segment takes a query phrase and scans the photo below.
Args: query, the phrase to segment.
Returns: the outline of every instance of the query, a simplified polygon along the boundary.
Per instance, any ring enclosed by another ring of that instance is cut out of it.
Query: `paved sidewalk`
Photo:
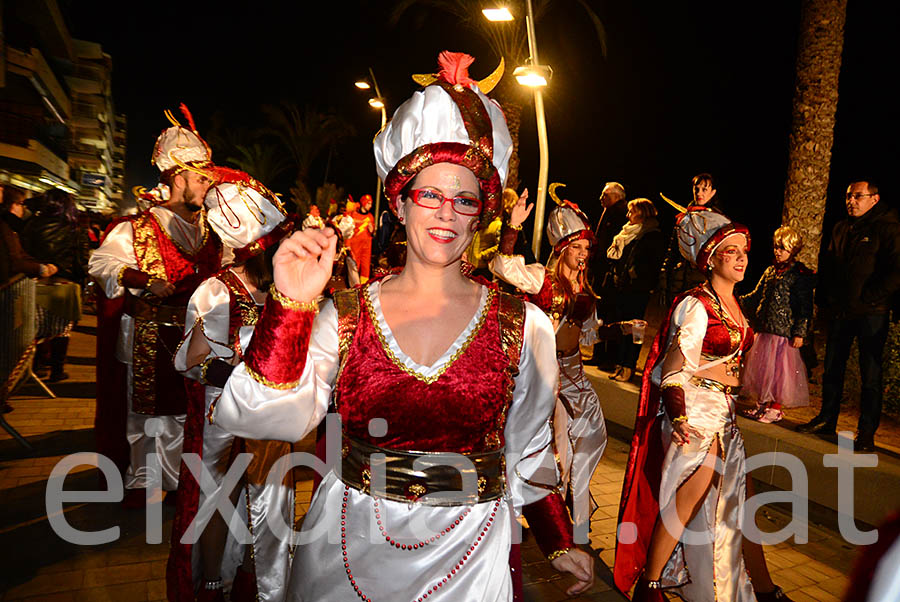
[[[124,511],[117,503],[67,504],[62,513],[73,527],[89,531],[117,526],[121,536],[113,543],[92,547],[80,547],[65,543],[55,534],[48,519],[44,499],[47,480],[54,465],[67,454],[93,450],[94,372],[93,316],[87,316],[73,336],[67,369],[72,379],[50,387],[61,397],[49,400],[34,385],[28,385],[9,401],[16,410],[5,417],[36,449],[30,455],[4,432],[0,432],[0,493],[4,501],[0,524],[0,547],[3,551],[0,593],[2,600],[89,601],[134,601],[165,599],[164,571],[173,509],[165,507],[161,544],[146,544],[144,513]],[[786,542],[765,549],[774,580],[798,602],[834,602],[840,600],[857,550],[826,525],[810,524],[809,543],[801,545]],[[611,427],[612,438],[590,486],[599,507],[592,519],[591,549],[597,557],[597,582],[591,591],[575,600],[620,601],[625,599],[613,590],[611,572],[618,504],[630,433]],[[563,592],[572,580],[555,573],[543,559],[532,539],[527,539],[522,547],[527,601],[551,601],[568,599]],[[94,490],[97,486],[97,471],[83,465],[66,478],[66,490]],[[788,524],[790,517],[771,507],[761,509],[756,519],[762,530],[772,532]],[[312,486],[310,475],[302,473],[298,488],[298,509],[301,514],[308,504]],[[309,438],[301,444],[307,448],[312,444]]]

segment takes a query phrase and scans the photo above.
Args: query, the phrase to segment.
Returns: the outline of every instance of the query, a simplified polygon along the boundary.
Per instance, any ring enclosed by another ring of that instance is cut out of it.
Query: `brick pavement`
[[[51,386],[61,397],[48,400],[33,384],[23,388],[10,401],[16,411],[5,416],[37,449],[30,456],[4,432],[0,432],[0,490],[4,499],[0,528],[0,548],[3,552],[0,588],[3,600],[82,601],[140,601],[165,599],[164,577],[172,510],[164,506],[163,542],[155,545],[145,543],[144,512],[125,512],[117,503],[66,504],[65,517],[76,529],[95,530],[119,526],[119,540],[101,546],[81,547],[65,543],[53,532],[46,515],[44,496],[46,481],[55,463],[67,454],[93,449],[93,397],[93,316],[87,316],[72,341],[68,370],[71,380]],[[564,591],[572,581],[555,573],[544,561],[531,538],[522,545],[526,600],[549,602],[564,600],[620,601],[625,599],[612,589],[612,567],[617,508],[628,444],[613,438],[591,482],[591,491],[599,506],[592,520],[591,549],[597,557],[597,582],[590,592],[577,598],[567,598]],[[841,598],[856,551],[827,526],[810,524],[809,543],[801,545],[785,542],[765,549],[774,580],[798,602],[835,602]],[[97,484],[96,471],[84,466],[67,476],[66,489],[94,490]],[[756,519],[763,531],[774,531],[788,524],[790,517],[768,506],[760,511]],[[298,512],[302,514],[308,504],[312,486],[307,474],[298,482]]]

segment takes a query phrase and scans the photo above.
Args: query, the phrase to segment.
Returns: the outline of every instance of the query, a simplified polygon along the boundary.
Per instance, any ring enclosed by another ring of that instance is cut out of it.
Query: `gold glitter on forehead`
[[[457,174],[449,173],[444,173],[441,177],[441,182],[444,187],[450,188],[457,191],[461,189],[462,183],[460,178]]]

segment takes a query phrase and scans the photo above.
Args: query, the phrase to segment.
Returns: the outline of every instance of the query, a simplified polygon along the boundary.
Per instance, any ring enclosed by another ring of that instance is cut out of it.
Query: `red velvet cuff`
[[[514,250],[519,234],[520,229],[515,229],[509,226],[509,224],[504,222],[501,229],[498,253],[505,255],[510,255],[514,254]]]
[[[260,383],[272,388],[285,389],[295,387],[303,372],[313,323],[317,312],[292,308],[276,299],[274,294],[270,293],[256,327],[250,344],[244,355],[244,362],[249,374]]]
[[[125,268],[121,274],[120,283],[127,288],[140,289],[145,289],[150,279],[150,275],[132,268]]]
[[[661,393],[662,401],[665,407],[668,416],[670,420],[685,416],[686,409],[685,402],[685,396],[683,387],[679,386],[669,386],[662,389]]]
[[[575,547],[573,536],[573,525],[563,499],[559,493],[555,492],[548,495],[536,502],[523,506],[523,513],[534,535],[538,545],[545,557],[549,557],[555,553]]]

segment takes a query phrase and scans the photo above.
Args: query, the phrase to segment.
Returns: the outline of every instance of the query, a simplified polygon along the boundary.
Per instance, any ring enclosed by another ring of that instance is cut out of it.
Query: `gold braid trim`
[[[283,383],[277,383],[268,379],[264,376],[251,369],[245,362],[244,366],[247,372],[254,380],[267,387],[278,390],[285,390],[295,388],[299,383],[299,379],[291,382]]]
[[[662,385],[661,384],[660,391],[664,390],[668,388],[682,388],[683,390],[683,383],[671,382],[670,383],[666,383]]]
[[[125,285],[123,283],[123,277],[126,269],[128,269],[128,266],[122,266],[119,270],[117,276],[116,282],[119,287],[125,288]]]
[[[273,283],[269,290],[270,297],[284,307],[288,309],[309,312],[318,313],[319,309],[319,305],[316,301],[306,302],[300,302],[286,296],[277,289]]]
[[[564,555],[574,548],[567,548],[559,550],[553,552],[547,556],[547,560],[551,562],[556,559]]]
[[[689,419],[684,415],[682,415],[672,419],[671,422],[674,425],[678,425],[676,424],[683,422],[685,422]]]
[[[436,373],[431,376],[427,377],[408,367],[393,353],[382,331],[370,297],[368,287],[363,287],[362,292],[364,303],[383,351],[390,361],[398,368],[409,375],[426,384],[430,385],[437,381],[466,351],[472,342],[480,332],[485,322],[494,300],[496,293],[495,289],[488,289],[488,297],[480,313],[477,323],[462,345]]]

